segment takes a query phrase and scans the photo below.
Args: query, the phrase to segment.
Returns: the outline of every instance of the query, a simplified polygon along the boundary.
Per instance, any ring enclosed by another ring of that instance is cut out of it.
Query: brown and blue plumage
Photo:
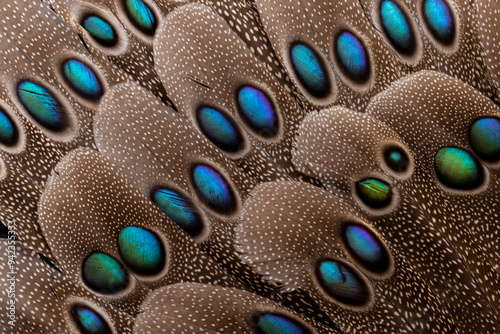
[[[0,7],[0,222],[16,228],[16,239],[0,242],[0,327],[3,333],[70,333],[93,334],[149,333],[500,333],[500,129],[497,1],[407,0],[283,1],[65,0],[6,0]]]

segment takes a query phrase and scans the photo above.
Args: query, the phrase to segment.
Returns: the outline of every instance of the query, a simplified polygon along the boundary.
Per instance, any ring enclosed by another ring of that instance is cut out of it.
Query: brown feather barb
[[[313,0],[4,0],[0,8],[0,228],[0,286],[0,333],[70,334],[243,333],[253,334],[390,333],[499,334],[500,328],[500,130],[498,44],[499,0]]]

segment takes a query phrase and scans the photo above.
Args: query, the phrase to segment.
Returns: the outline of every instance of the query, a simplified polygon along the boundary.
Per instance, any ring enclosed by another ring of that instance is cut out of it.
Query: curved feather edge
[[[135,333],[147,333],[151,334],[166,333],[283,333],[339,333],[334,330],[305,317],[270,300],[241,290],[210,285],[191,283],[182,283],[155,290],[150,294],[141,307],[141,313],[136,320],[134,327]],[[165,309],[165,304],[172,305]],[[267,321],[266,317],[275,318]]]

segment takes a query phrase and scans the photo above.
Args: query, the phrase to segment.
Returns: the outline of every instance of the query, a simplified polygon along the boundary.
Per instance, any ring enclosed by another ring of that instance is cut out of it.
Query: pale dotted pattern
[[[107,157],[147,195],[156,181],[154,174],[158,171],[176,183],[196,198],[196,193],[191,180],[191,167],[197,163],[204,163],[212,166],[228,180],[236,196],[237,210],[235,214],[224,214],[205,207],[205,210],[218,217],[221,224],[231,235],[241,203],[245,200],[249,193],[258,183],[283,178],[272,163],[245,169],[245,160],[240,161],[243,166],[238,166],[238,161],[232,161],[193,128],[190,121],[148,96],[135,85],[131,84],[116,87],[106,98],[95,123],[96,140],[101,153]]]
[[[441,109],[430,108],[424,119],[401,119],[398,108],[409,109],[412,100],[421,101],[433,91],[411,95],[394,87],[374,98],[372,113],[392,126],[414,152],[417,164],[411,177],[401,180],[381,170],[396,186],[414,199],[418,207],[399,194],[396,210],[407,213],[422,230],[404,224],[405,217],[389,217],[368,211],[370,223],[377,227],[396,226],[384,232],[386,240],[401,242],[407,249],[394,253],[396,270],[390,278],[369,277],[383,292],[383,297],[396,302],[370,310],[373,314],[398,315],[385,322],[348,322],[346,317],[361,314],[332,303],[297,266],[282,268],[296,276],[299,285],[285,277],[288,284],[281,293],[275,293],[278,285],[266,283],[243,263],[237,261],[230,236],[239,213],[228,220],[206,210],[212,232],[217,224],[230,223],[229,235],[218,231],[198,245],[160,212],[144,194],[151,181],[173,175],[177,184],[192,192],[182,167],[200,157],[217,165],[237,187],[241,205],[259,183],[284,177],[253,143],[244,158],[226,157],[200,135],[187,117],[175,119],[171,125],[148,114],[139,122],[132,112],[128,121],[142,131],[135,135],[115,124],[114,135],[122,140],[107,138],[112,144],[106,154],[113,166],[93,150],[83,149],[67,155],[54,171],[50,183],[46,186],[47,177],[57,162],[72,149],[83,146],[94,148],[91,119],[98,107],[97,103],[80,98],[67,86],[54,64],[70,55],[89,63],[101,79],[105,89],[131,78],[165,102],[171,104],[154,69],[152,38],[146,38],[134,29],[115,1],[84,1],[54,0],[49,3],[59,17],[42,2],[10,0],[0,6],[2,44],[0,70],[3,79],[0,94],[3,105],[20,126],[21,143],[13,148],[2,148],[0,190],[0,220],[17,219],[19,237],[24,245],[57,259],[66,276],[52,270],[48,280],[40,267],[49,268],[27,250],[22,249],[21,295],[23,332],[66,333],[74,330],[65,313],[69,304],[51,300],[52,292],[39,282],[52,282],[51,287],[58,295],[84,299],[109,313],[117,333],[129,333],[132,321],[148,291],[168,284],[191,281],[241,287],[240,283],[199,250],[206,252],[259,293],[270,296],[302,313],[330,324],[328,316],[351,331],[367,332],[382,325],[380,332],[450,332],[450,315],[433,313],[439,303],[430,291],[442,280],[448,280],[448,286],[437,294],[453,314],[468,314],[456,323],[480,333],[495,332],[488,311],[478,320],[484,304],[477,289],[468,290],[473,284],[467,280],[455,282],[451,276],[433,277],[423,260],[434,248],[447,255],[438,266],[436,253],[430,262],[439,268],[449,266],[448,275],[456,270],[455,255],[445,251],[451,246],[455,248],[494,308],[499,310],[498,237],[498,181],[491,175],[488,186],[476,195],[451,194],[437,184],[429,166],[427,139],[457,137],[444,140],[467,146],[463,136],[472,116],[483,114],[477,106],[495,116],[499,112],[470,87],[443,76],[437,87],[450,85],[436,95],[435,106],[442,104],[442,99],[453,105],[452,91],[465,91],[458,102],[468,107],[445,109],[448,119],[439,116]],[[289,120],[280,136],[286,145],[261,142],[271,156],[292,175],[291,154],[292,140],[305,113],[292,102],[294,88],[276,58],[252,4],[247,2],[207,1],[227,22],[227,26],[212,13],[194,19],[202,26],[203,53],[209,51],[232,65],[209,73],[212,80],[217,78],[217,91],[226,94],[227,68],[275,93],[281,115]],[[124,293],[103,298],[83,285],[80,273],[81,263],[90,251],[101,250],[119,258],[116,248],[116,234],[123,226],[137,222],[160,233],[167,245],[168,264],[165,271],[154,277],[131,278],[131,284]],[[396,59],[392,50],[371,26],[358,2],[324,6],[319,3],[305,2],[309,18],[318,23],[314,31],[320,33],[319,39],[332,38],[324,33],[335,28],[332,20],[358,29],[369,50],[385,50],[374,59],[381,77],[375,75],[368,92],[354,86],[339,75],[345,95],[339,91],[334,104],[348,105],[347,95],[356,108],[362,110],[371,96],[408,71],[407,65]],[[491,62],[482,13],[475,17],[468,10],[473,4],[458,6],[460,38],[452,52],[430,43],[442,71],[456,76],[491,96],[492,92],[480,52]],[[52,133],[36,125],[23,109],[15,94],[16,81],[25,76],[47,86],[66,108],[70,116],[70,128],[61,134]],[[94,9],[121,24],[114,27],[126,36],[120,50],[105,52],[79,27],[76,7]],[[287,238],[277,243],[301,252],[312,247],[331,255],[343,255],[307,238],[291,245],[294,236],[285,231]],[[404,237],[415,235],[421,236],[424,232],[436,239],[421,256]],[[154,8],[161,22],[172,9],[189,1],[157,1]],[[292,191],[279,199],[290,198],[289,214],[298,211],[298,193],[304,198],[299,204],[311,205],[305,191]],[[141,107],[147,109],[154,105],[170,112],[154,98],[135,86],[131,86],[134,94],[144,95]],[[438,232],[423,227],[427,222],[418,210],[426,214],[439,231],[449,238],[450,245],[442,243]],[[350,190],[344,185],[349,172],[330,182],[343,191],[335,191],[337,196]],[[343,158],[351,157],[368,171],[375,167],[348,150]],[[155,177],[138,175],[143,161],[151,162],[147,171],[161,172]],[[269,203],[256,201],[254,211],[243,210],[243,215],[256,215]],[[363,132],[365,123],[360,121],[361,128],[347,136],[335,137],[344,140],[359,139],[356,135]],[[132,138],[151,145],[155,150],[139,150]],[[306,22],[303,15],[294,13],[287,23],[297,28],[295,19]],[[272,16],[265,29],[283,28]],[[120,155],[135,151],[139,159],[121,159]],[[193,102],[190,93],[176,93],[177,97]],[[291,182],[292,188],[321,190]],[[211,95],[196,87],[200,99]],[[308,111],[316,103],[310,99],[304,103]],[[5,274],[7,261],[3,259],[0,272]],[[115,123],[124,122],[116,109]],[[77,32],[84,39],[88,52],[78,39]],[[221,48],[205,45],[217,42],[225,46]],[[165,172],[164,161],[175,167]],[[287,225],[277,227],[264,224],[266,228],[286,229]],[[394,103],[392,96],[400,99],[405,106]],[[499,167],[487,165],[497,176]],[[409,295],[400,293],[411,283]],[[304,165],[304,174],[312,174],[309,166]],[[165,154],[175,142],[173,155]],[[428,280],[430,288],[420,282],[422,277]],[[237,39],[228,32],[228,26],[237,34]],[[293,290],[305,283],[305,291]],[[262,17],[274,12],[260,10]],[[420,131],[414,140],[407,135]],[[275,186],[268,189],[268,195],[276,191]],[[39,216],[43,226],[41,231],[37,221]],[[316,303],[328,314],[323,316]],[[38,201],[44,187],[43,201]],[[431,305],[422,311],[420,305]],[[314,211],[304,209],[303,215]],[[217,23],[207,28],[207,22]],[[424,84],[433,87],[432,80]],[[479,29],[472,23],[478,20]],[[218,36],[226,36],[224,43]],[[169,76],[162,83],[168,85]],[[407,319],[410,327],[401,320]]]
[[[154,37],[144,35],[131,23],[120,0],[50,0],[50,4],[62,19],[83,38],[90,53],[93,57],[106,59],[109,63],[106,67],[118,69],[126,73],[127,77],[137,82],[151,92],[169,106],[173,105],[154,69],[154,64],[152,48]],[[112,23],[120,38],[116,46],[105,48],[101,47],[85,30],[80,24],[82,16],[87,13],[97,14]],[[176,1],[159,1],[154,3],[146,2],[153,10],[157,19],[161,21],[161,17],[176,7]]]
[[[253,1],[215,0],[199,0],[198,2],[209,5],[214,8],[217,12],[229,25],[232,29],[257,57],[261,61],[265,63],[268,71],[272,72],[283,86],[295,96],[297,92],[294,85],[291,84],[289,77],[279,61],[262,25],[261,19],[256,11],[255,5]]]
[[[0,297],[0,311],[5,315],[9,314],[7,308],[10,298],[7,291],[10,287],[7,274],[9,272],[7,252],[14,248],[17,255],[15,262],[16,280],[15,296],[16,316],[15,328],[8,324],[9,318],[5,316],[0,318],[0,325],[4,333],[15,334],[35,333],[56,334],[77,333],[76,325],[71,315],[71,307],[77,303],[85,305],[99,312],[114,330],[113,334],[121,333],[125,334],[132,333],[132,327],[135,319],[77,285],[66,276],[52,268],[42,260],[38,254],[33,251],[23,247],[18,243],[10,244],[6,241],[0,241],[0,272],[3,273],[0,277],[1,292]]]
[[[362,6],[358,1],[345,0],[339,1],[288,1],[256,0],[257,5],[267,32],[279,57],[294,78],[293,71],[288,55],[290,43],[298,39],[320,49],[335,73],[335,77],[331,78],[332,83],[336,81],[337,76],[341,82],[342,87],[353,107],[360,111],[364,110],[371,97],[405,74],[404,65],[387,46],[366,16]],[[354,82],[344,75],[336,62],[334,54],[334,41],[336,34],[345,29],[347,29],[357,35],[365,46],[368,55],[371,68],[370,77],[366,83],[360,84]],[[349,106],[350,104],[327,100],[326,106],[332,104]],[[341,91],[337,95],[342,96]]]
[[[18,236],[23,244],[52,258],[37,224],[36,207],[40,190],[44,185],[49,174],[59,159],[71,149],[82,146],[94,147],[91,131],[90,119],[97,109],[98,101],[93,101],[82,98],[71,89],[62,76],[61,65],[66,59],[73,58],[83,61],[93,69],[100,81],[104,91],[112,84],[125,79],[122,73],[113,68],[105,58],[90,57],[74,32],[67,27],[63,21],[47,8],[46,4],[36,1],[8,1],[0,9],[0,17],[10,28],[2,32],[4,44],[0,53],[1,62],[0,69],[3,80],[1,97],[7,109],[14,114],[13,118],[19,122],[18,126],[22,139],[15,150],[4,150],[11,163],[8,167],[11,172],[9,179],[4,181],[1,187],[3,211],[0,219],[5,222],[14,219],[19,222]],[[70,120],[68,129],[60,133],[51,132],[36,124],[18,100],[16,90],[17,83],[23,79],[30,79],[42,84],[51,91],[66,109]]]
[[[465,126],[456,127],[443,120],[448,112],[453,119],[453,108],[441,108],[441,101],[456,99],[452,104],[461,103],[480,106],[485,104],[472,90],[464,89],[462,93],[469,97],[457,100],[455,87],[458,83],[451,78],[443,80],[444,76],[430,72],[421,72],[392,85],[389,89],[375,97],[367,108],[367,112],[393,129],[404,141],[417,157],[421,172],[414,174],[413,178],[400,184],[429,217],[459,254],[494,309],[500,309],[500,292],[498,288],[500,282],[499,269],[499,216],[498,179],[485,168],[485,184],[476,191],[459,192],[444,188],[437,179],[434,169],[434,157],[439,147],[452,146],[467,149],[467,145],[459,139],[465,130]],[[492,109],[483,110],[488,114]]]
[[[15,221],[17,230],[17,237],[20,241],[24,245],[48,256],[52,257],[49,248],[44,239],[43,234],[38,224],[36,211],[38,201],[41,195],[41,189],[30,179],[11,163],[7,163],[2,159],[1,172],[4,176],[0,182],[0,218],[1,222],[7,225],[9,221]]]
[[[291,146],[299,123],[306,113],[292,98],[259,60],[255,57],[241,40],[222,19],[218,18],[210,7],[194,4],[178,8],[167,16],[157,33],[157,42],[154,47],[157,72],[168,90],[172,95],[175,103],[179,110],[194,122],[196,110],[202,105],[207,104],[230,111],[257,144],[253,147],[261,147],[269,157],[287,173],[295,176],[297,175],[291,163]],[[259,133],[250,129],[238,112],[236,94],[241,85],[253,85],[267,93],[274,105],[280,124],[279,134],[272,138],[265,138]]]
[[[423,114],[431,120],[436,123],[457,140],[470,151],[474,152],[470,143],[470,135],[469,131],[471,126],[478,118],[490,116],[491,117],[500,117],[500,108],[493,102],[471,86],[457,79],[438,72],[428,71],[421,71],[411,76],[403,79],[397,83],[398,91],[404,91],[404,97],[411,100],[411,108]],[[490,171],[500,177],[500,164],[493,162],[482,161],[490,170]]]
[[[279,287],[266,281],[239,258],[234,246],[233,234],[241,206],[251,190],[259,183],[286,178],[268,159],[263,159],[259,153],[251,151],[242,158],[232,161],[211,144],[194,129],[190,121],[161,104],[136,85],[130,83],[114,87],[107,96],[96,119],[95,128],[96,141],[101,153],[106,157],[148,198],[152,189],[156,186],[170,182],[190,195],[196,207],[207,225],[207,235],[198,240],[200,247],[232,274],[248,285],[254,291],[269,297],[276,298],[284,304],[327,323],[333,324],[308,295],[300,291],[282,295],[277,294]],[[231,183],[240,203],[237,212],[229,217],[220,214],[203,205],[197,198],[191,183],[189,173],[190,167],[197,162],[210,163],[226,176]],[[158,214],[163,215],[157,208]]]
[[[137,85],[131,83],[114,87],[104,100],[95,122],[95,131],[96,141],[101,153],[113,163],[142,193],[148,199],[152,190],[158,186],[170,182],[189,195],[199,213],[204,217],[207,233],[198,241],[201,247],[238,277],[258,290],[270,290],[268,286],[238,259],[231,239],[238,212],[229,216],[215,212],[201,203],[196,194],[191,181],[190,170],[195,163],[207,163],[214,167],[230,181],[238,202],[238,209],[250,190],[258,183],[285,177],[259,150],[237,161],[231,161],[193,128],[191,123],[181,115],[166,107]],[[156,209],[159,215],[163,215],[160,210]]]
[[[44,186],[51,171],[59,159],[70,150],[76,147],[85,146],[93,147],[93,142],[90,123],[83,113],[79,112],[39,69],[16,47],[14,41],[0,32],[4,47],[0,51],[0,104],[4,110],[11,115],[17,126],[20,136],[19,143],[13,148],[0,147],[1,154],[5,157],[5,167],[9,176],[0,181],[0,221],[5,222],[15,219],[18,224],[18,237],[22,244],[48,256],[52,257],[37,224],[36,208],[41,190]],[[36,124],[17,98],[17,85],[19,81],[28,78],[45,86],[61,103],[64,107],[68,116],[69,124],[68,128],[61,133],[54,133]]]
[[[495,0],[475,0],[474,3],[476,12],[475,16],[478,26],[478,33],[483,50],[483,55],[491,76],[491,80],[495,88],[495,97],[496,101],[500,101],[500,20],[500,2]]]
[[[43,3],[39,1],[30,1],[8,0],[4,6],[0,7],[0,18],[9,25],[9,29],[5,29],[5,34],[22,49],[15,52],[22,53],[39,69],[50,83],[56,87],[74,107],[76,111],[84,114],[88,117],[92,117],[97,109],[99,101],[85,99],[74,92],[64,79],[61,68],[64,61],[70,58],[78,59],[88,65],[95,73],[101,83],[105,92],[108,86],[125,80],[126,76],[123,72],[111,66],[108,60],[101,55],[90,55],[82,44],[76,32],[70,29],[66,23]],[[27,75],[21,71],[20,75]]]
[[[80,149],[74,151],[62,159],[55,169],[57,173],[53,174],[41,199],[38,212],[44,235],[63,272],[76,284],[86,290],[96,294],[111,304],[131,315],[135,315],[141,302],[148,292],[159,287],[179,282],[196,282],[235,286],[241,285],[236,278],[228,275],[219,265],[202,253],[189,236],[181,231],[174,223],[159,213],[153,203],[136,189],[103,157],[97,152],[87,149]],[[139,226],[155,231],[163,241],[166,251],[166,263],[162,272],[153,277],[133,275],[129,270],[130,285],[123,291],[113,294],[104,295],[89,289],[83,281],[81,269],[84,259],[94,251],[103,252],[119,260],[120,256],[117,247],[117,237],[120,230],[129,225]]]
[[[454,16],[456,30],[454,42],[449,46],[445,46],[439,43],[432,35],[427,28],[423,18],[421,7],[423,0],[406,0],[411,9],[415,19],[420,27],[421,32],[432,55],[441,72],[445,73],[465,82],[489,97],[492,97],[495,89],[490,83],[485,60],[482,55],[482,49],[475,14],[474,1],[450,0],[445,0],[450,6]],[[481,12],[477,16],[482,17]]]
[[[93,54],[103,52],[101,48],[92,40],[80,25],[76,24],[79,20],[74,16],[79,7],[85,7],[95,10],[109,19],[110,14],[115,16],[121,24],[119,28],[124,30],[127,35],[127,42],[125,46],[120,46],[119,50],[104,50],[105,54],[110,51],[120,55],[109,55],[109,60],[129,74],[143,86],[152,92],[169,105],[173,105],[163,87],[153,68],[154,64],[152,56],[151,39],[141,34],[128,22],[128,18],[117,4],[119,0],[78,0],[76,5],[74,0],[51,0],[54,9],[82,35]],[[203,3],[210,6],[226,21],[242,40],[259,59],[266,64],[267,69],[273,73],[282,85],[297,98],[297,94],[286,73],[275,54],[267,37],[252,3],[248,1],[240,1],[224,0],[220,1],[210,0],[163,0],[154,2],[163,17],[176,7],[195,2]],[[106,8],[106,12],[101,11]]]
[[[347,221],[364,221],[349,202],[332,196],[323,190],[312,186],[295,182],[278,182],[259,185],[245,205],[241,223],[238,227],[237,241],[243,258],[271,280],[283,283],[286,289],[303,289],[309,292],[318,303],[332,319],[346,333],[409,333],[414,330],[429,333],[452,333],[453,322],[449,320],[450,315],[440,307],[439,301],[419,275],[411,269],[396,249],[390,248],[393,265],[385,277],[378,277],[368,272],[349,258],[340,237],[341,222]],[[362,272],[362,279],[369,285],[372,297],[368,303],[360,307],[355,307],[338,302],[328,296],[318,284],[314,270],[316,262],[323,258],[333,258],[349,263],[351,267]]]
[[[408,74],[424,69],[433,70],[437,70],[436,64],[435,64],[431,54],[421,35],[419,27],[408,4],[405,0],[392,0],[398,4],[407,17],[409,22],[408,23],[413,31],[416,43],[415,52],[411,55],[405,55],[397,51],[392,45],[383,28],[380,17],[380,5],[383,0],[359,0],[366,15],[375,28],[375,30],[382,38],[389,49],[391,49],[395,56],[408,66],[403,70]]]
[[[12,112],[20,122],[20,131],[24,139],[24,146],[15,152],[10,153],[9,157],[18,165],[22,167],[26,174],[36,182],[43,185],[58,158],[73,147],[84,146],[91,146],[93,142],[91,134],[91,125],[88,118],[70,103],[66,98],[45,76],[15,45],[11,39],[7,39],[5,44],[11,47],[0,50],[0,74],[2,81],[0,88],[0,98],[5,106]],[[17,84],[24,79],[29,79],[42,85],[51,92],[64,107],[69,121],[68,127],[60,133],[53,132],[44,128],[34,121],[19,100],[17,96]]]
[[[276,52],[278,57],[292,79],[298,90],[311,105],[313,109],[327,105],[333,104],[348,105],[348,101],[346,97],[342,92],[342,87],[338,86],[338,82],[334,76],[334,72],[327,62],[327,57],[317,44],[314,36],[314,32],[309,25],[309,21],[303,17],[303,6],[298,2],[286,1],[282,2],[262,1],[256,1],[255,5],[260,15],[263,25]],[[320,55],[325,64],[325,68],[331,84],[331,93],[326,97],[321,99],[317,99],[310,95],[299,83],[291,66],[291,62],[288,56],[290,44],[297,40],[308,42],[309,45],[315,48],[316,53]]]
[[[304,120],[297,142],[294,161],[300,170],[308,171],[310,175],[319,179],[328,191],[347,201],[357,202],[366,217],[386,240],[404,257],[414,271],[420,275],[439,298],[441,305],[446,308],[460,331],[467,332],[495,333],[500,330],[488,302],[482,295],[480,290],[446,236],[441,235],[434,221],[429,219],[424,210],[413,202],[411,188],[416,185],[414,179],[422,175],[432,177],[425,172],[413,152],[408,149],[408,145],[392,130],[383,123],[369,116],[357,113],[349,109],[337,107],[310,115]],[[360,200],[353,201],[353,188],[356,181],[369,176],[382,179],[389,183],[398,196],[392,200],[396,203],[387,210],[375,210],[367,208]],[[410,166],[410,175],[399,175],[384,167],[383,150],[388,145],[397,145],[405,149],[413,162]],[[438,208],[432,217],[439,220],[447,206]],[[491,104],[483,95],[476,91],[479,100],[484,99]],[[428,88],[437,91],[435,87]],[[415,79],[407,81],[413,83]]]
[[[188,283],[171,285],[154,291],[150,294],[141,307],[142,312],[138,317],[134,326],[134,333],[140,334],[153,333],[216,333],[253,334],[258,332],[253,328],[254,317],[265,312],[269,312],[287,317],[301,324],[313,334],[328,333],[338,333],[270,300],[242,290],[226,288],[210,285]]]

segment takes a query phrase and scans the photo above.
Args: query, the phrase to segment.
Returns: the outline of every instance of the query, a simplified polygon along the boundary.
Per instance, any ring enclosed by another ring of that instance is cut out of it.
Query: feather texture
[[[9,333],[69,333],[92,334],[143,333],[353,333],[498,333],[500,329],[500,272],[499,225],[500,127],[498,54],[498,1],[412,0],[309,1],[155,0],[5,0],[0,6],[0,221],[9,228],[0,246],[1,326]]]

